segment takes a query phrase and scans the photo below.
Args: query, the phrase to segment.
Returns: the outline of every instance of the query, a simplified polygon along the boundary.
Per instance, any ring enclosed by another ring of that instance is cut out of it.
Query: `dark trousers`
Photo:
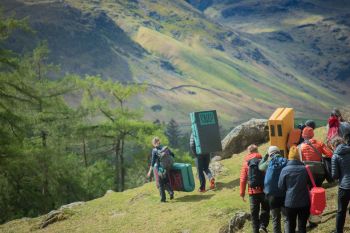
[[[264,193],[260,193],[258,194],[254,194],[249,196],[250,203],[251,217],[252,221],[253,233],[259,233],[259,228],[262,227],[268,228],[267,227],[269,223],[269,205]]]
[[[339,233],[343,233],[343,230],[346,217],[346,213],[347,209],[350,199],[350,189],[345,189],[339,188],[338,193],[338,207],[336,219],[336,232]]]
[[[298,219],[298,232],[301,233],[306,233],[306,227],[307,221],[309,217],[310,213],[310,206],[305,206],[307,207],[299,208],[291,208],[285,207],[287,217],[288,221],[288,229],[287,233],[295,233],[296,231],[296,222]]]
[[[196,156],[195,162],[196,162],[198,176],[200,183],[200,189],[203,190],[205,189],[206,183],[205,174],[207,175],[208,179],[210,179],[212,178],[212,174],[210,170],[209,171],[210,155],[208,154],[206,155],[200,155]]]
[[[167,190],[170,196],[173,195],[173,191],[171,186],[169,180],[168,176],[167,176],[164,178],[159,177],[159,190],[161,198],[161,201],[166,201],[166,197],[165,190]]]
[[[315,183],[317,187],[321,187],[323,182],[324,182],[325,178],[325,175],[315,174],[313,174],[313,175],[315,182]]]
[[[266,195],[266,199],[267,199],[269,204],[272,220],[273,228],[273,232],[276,233],[280,233],[282,232],[281,227],[281,214],[283,215],[284,227],[285,230],[283,231],[287,232],[288,227],[288,223],[285,211],[284,204],[285,197],[277,197],[270,195]]]

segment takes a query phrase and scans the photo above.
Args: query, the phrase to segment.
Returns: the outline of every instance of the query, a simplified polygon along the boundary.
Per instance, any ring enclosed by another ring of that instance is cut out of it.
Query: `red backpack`
[[[323,212],[326,206],[326,196],[325,189],[321,187],[316,187],[314,179],[308,165],[307,164],[306,169],[307,171],[313,186],[310,190],[309,192],[310,194],[310,214],[313,215],[321,215]]]

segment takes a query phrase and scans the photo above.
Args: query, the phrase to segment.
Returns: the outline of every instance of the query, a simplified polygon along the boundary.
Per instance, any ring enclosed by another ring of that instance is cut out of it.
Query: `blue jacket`
[[[332,159],[332,177],[335,179],[339,179],[339,187],[343,189],[350,189],[350,146],[348,145],[342,144],[338,146],[334,152]]]
[[[308,186],[311,182],[305,167],[303,163],[297,160],[291,160],[287,162],[287,166],[282,169],[279,179],[278,185],[281,190],[286,193],[285,200],[285,207],[292,208],[301,208],[305,207],[310,206],[310,202]]]
[[[278,187],[278,183],[280,174],[282,170],[286,165],[287,163],[287,159],[278,154],[276,154],[271,156],[271,160],[269,162],[268,160],[264,162],[260,161],[259,166],[259,170],[263,170],[265,165],[263,164],[268,164],[267,167],[264,180],[264,193],[271,196],[278,197],[284,197],[285,193],[281,191]]]

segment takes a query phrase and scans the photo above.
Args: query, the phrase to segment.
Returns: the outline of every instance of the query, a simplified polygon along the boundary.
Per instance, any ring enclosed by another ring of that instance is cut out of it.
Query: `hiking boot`
[[[172,194],[174,193],[170,194],[170,200],[173,200],[174,198],[174,194]]]
[[[262,226],[262,227],[259,228],[259,233],[267,233],[268,232],[266,228]]]
[[[216,179],[212,178],[210,180],[210,189],[215,189],[215,180]]]
[[[202,189],[197,190],[201,193],[205,193],[206,192],[205,188],[203,189]]]

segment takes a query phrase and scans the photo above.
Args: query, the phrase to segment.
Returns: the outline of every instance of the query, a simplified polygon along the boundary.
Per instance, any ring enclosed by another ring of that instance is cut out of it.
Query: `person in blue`
[[[289,152],[287,165],[283,168],[280,174],[278,184],[279,189],[285,194],[284,206],[287,218],[287,233],[295,233],[296,225],[298,225],[298,233],[306,233],[306,226],[310,213],[310,202],[308,186],[310,186],[311,182],[304,164],[300,161],[300,157],[296,146],[292,146]]]
[[[338,200],[338,208],[336,218],[336,233],[342,233],[344,230],[344,224],[345,222],[347,209],[350,201],[350,146],[346,144],[344,140],[340,137],[337,136],[332,139],[331,143],[332,149],[333,147],[334,153],[332,159],[332,177],[335,179],[339,179]]]
[[[209,168],[210,160],[210,154],[202,154],[198,155],[196,152],[196,146],[193,134],[191,134],[190,141],[190,149],[195,158],[195,163],[197,168],[198,176],[200,183],[200,187],[198,191],[202,193],[206,192],[206,181],[205,174],[208,178],[210,183],[210,189],[214,189],[215,187],[215,180]]]
[[[161,198],[161,202],[166,202],[166,197],[165,190],[169,193],[170,199],[171,201],[174,197],[174,192],[171,187],[168,174],[166,174],[162,177],[157,175],[160,168],[160,166],[159,151],[162,150],[163,146],[161,144],[159,137],[154,137],[152,140],[153,150],[152,148],[151,165],[149,171],[147,175],[148,178],[151,177],[152,171],[152,169],[156,178],[157,188],[158,186]],[[174,157],[174,153],[170,152],[172,157]]]

